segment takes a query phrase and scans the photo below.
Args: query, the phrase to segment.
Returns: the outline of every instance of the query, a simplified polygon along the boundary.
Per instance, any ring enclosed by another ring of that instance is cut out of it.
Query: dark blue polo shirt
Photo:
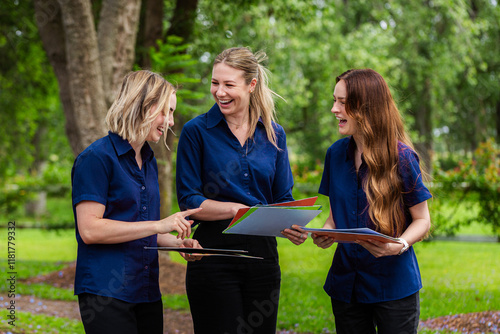
[[[111,297],[134,303],[150,302],[160,300],[158,255],[156,250],[145,250],[143,246],[157,246],[157,235],[128,242],[116,244],[96,244],[86,245],[82,240],[78,231],[78,222],[76,216],[76,205],[82,201],[94,201],[105,205],[104,218],[129,222],[160,220],[160,200],[157,163],[149,144],[145,143],[141,151],[144,166],[139,170],[135,157],[135,152],[129,143],[116,134],[110,132],[108,136],[102,138],[93,143],[76,158],[72,171],[72,194],[78,246],[77,264],[75,282],[75,294],[88,293]]]
[[[242,146],[229,128],[226,121],[216,103],[208,112],[191,120],[184,125],[179,141],[177,152],[177,162],[176,181],[178,201],[181,209],[196,208],[204,201],[208,199],[225,202],[236,202],[251,206],[259,204],[270,204],[293,200],[292,194],[293,180],[288,157],[285,132],[281,126],[273,123],[276,132],[278,149],[268,141],[263,123],[259,120],[253,137]],[[203,247],[242,247],[255,255],[277,260],[276,242],[275,238],[235,235],[224,235],[220,232],[227,227],[229,221],[207,222],[196,221],[200,224],[193,238],[198,239]],[[228,259],[214,258],[205,261],[225,261]]]
[[[366,303],[380,302],[400,299],[408,296],[418,291],[422,286],[418,263],[412,247],[406,252],[399,256],[388,256],[380,258],[376,258],[360,245],[356,244],[341,243],[337,246],[332,265],[328,274],[324,289],[332,298],[345,302],[350,302],[353,296],[357,302]],[[367,208],[368,204],[366,195],[362,188],[362,180],[367,174],[367,165],[363,161],[357,176],[354,161],[355,143],[351,136],[337,141],[327,151],[322,181],[318,193],[328,196],[334,221],[338,229],[367,227],[374,228],[369,216]],[[427,200],[432,196],[423,183],[419,166],[419,159],[415,152],[403,144],[399,142],[399,172],[402,178],[403,186],[403,199],[405,208],[406,226],[413,222],[408,208]]]

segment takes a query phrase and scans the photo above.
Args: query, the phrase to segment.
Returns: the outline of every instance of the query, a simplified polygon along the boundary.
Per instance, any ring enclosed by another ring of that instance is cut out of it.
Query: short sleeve
[[[278,145],[279,149],[277,153],[276,166],[276,171],[274,180],[273,185],[273,203],[279,203],[293,200],[292,193],[292,188],[294,183],[289,160],[286,139],[286,134],[281,126],[276,125],[276,130]]]
[[[327,151],[324,164],[324,168],[322,177],[320,185],[318,192],[323,195],[329,196],[330,172],[330,161],[331,149],[330,147]]]
[[[419,158],[415,151],[406,147],[401,147],[399,158],[400,171],[403,183],[403,199],[406,207],[411,207],[432,198],[431,194],[425,185],[422,178],[422,173],[419,164]]]
[[[72,168],[72,193],[73,207],[74,207],[83,200],[94,201],[106,205],[109,183],[109,178],[106,166],[100,157],[92,150],[88,149],[78,156]]]
[[[202,168],[203,165],[200,140],[196,138],[195,127],[191,127],[188,122],[182,130],[178,145],[177,152],[176,177],[176,186],[179,206],[181,210],[197,208],[207,199],[203,193]]]

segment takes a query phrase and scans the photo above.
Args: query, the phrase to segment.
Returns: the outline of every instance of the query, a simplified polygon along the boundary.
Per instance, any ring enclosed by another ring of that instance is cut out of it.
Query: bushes
[[[472,215],[452,215],[454,221],[450,221],[444,214],[442,208],[438,204],[438,209],[434,217],[439,229],[452,234],[460,225],[467,225],[473,222],[490,225],[494,234],[500,238],[500,149],[493,139],[491,139],[480,144],[471,157],[459,162],[457,167],[448,171],[437,171],[435,178],[438,190],[442,196],[446,198],[446,202],[452,205],[456,208],[460,207],[470,213],[476,213]]]
[[[56,155],[51,155],[40,173],[23,173],[15,174],[7,179],[0,183],[0,206],[1,218],[4,220],[16,220],[18,226],[29,227],[58,228],[72,228],[74,224],[72,214],[70,193],[71,189],[70,182],[70,177],[72,162],[69,158],[61,159]],[[47,203],[41,203],[39,211],[32,213],[25,209],[32,203],[47,198]]]

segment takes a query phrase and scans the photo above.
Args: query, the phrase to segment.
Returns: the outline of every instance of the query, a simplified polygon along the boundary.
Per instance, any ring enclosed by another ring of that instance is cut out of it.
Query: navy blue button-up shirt
[[[242,146],[229,128],[226,121],[216,103],[208,112],[191,120],[184,125],[178,144],[176,181],[178,201],[181,209],[196,208],[207,199],[226,202],[236,202],[251,206],[259,204],[270,204],[293,200],[292,194],[293,180],[288,157],[285,132],[279,124],[273,124],[276,132],[278,149],[268,140],[263,123],[259,120],[253,137]],[[229,221],[201,223],[194,236],[205,247],[244,247],[254,255],[277,258],[275,238],[220,234]],[[266,245],[257,246],[262,240],[268,240]]]
[[[357,302],[370,303],[401,299],[418,291],[422,286],[418,263],[412,247],[406,252],[399,256],[389,256],[376,258],[360,245],[344,243],[337,246],[332,265],[328,274],[324,289],[332,298],[345,302],[350,302],[353,296]],[[335,225],[340,229],[365,227],[374,228],[369,216],[367,208],[368,204],[365,192],[362,188],[362,183],[367,174],[367,166],[363,161],[357,175],[355,168],[354,159],[355,143],[351,136],[337,141],[327,151],[324,170],[319,193],[328,196]],[[403,199],[405,208],[406,226],[413,222],[408,208],[427,200],[432,197],[422,180],[418,157],[415,152],[403,144],[399,142],[399,172],[402,178],[403,186]]]
[[[76,158],[72,171],[72,187],[73,208],[76,226],[76,237],[78,244],[77,264],[75,282],[75,294],[88,293],[111,297],[134,303],[158,301],[161,297],[158,280],[159,272],[157,250],[146,250],[143,246],[157,246],[157,235],[118,244],[85,244],[80,237],[76,212],[76,205],[82,201],[94,201],[105,205],[104,218],[129,222],[160,220],[160,200],[157,163],[149,144],[145,143],[141,151],[143,162],[142,170],[138,167],[135,157],[135,152],[129,143],[116,134],[110,132],[108,136],[102,138],[93,143]]]

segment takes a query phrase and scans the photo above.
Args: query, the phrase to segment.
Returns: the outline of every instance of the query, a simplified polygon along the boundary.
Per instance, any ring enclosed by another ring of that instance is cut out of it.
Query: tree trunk
[[[149,55],[150,48],[157,48],[157,40],[162,40],[163,36],[163,22],[164,4],[163,0],[146,0],[144,3],[144,10],[143,10],[141,43],[142,49],[140,56],[140,63],[142,68],[151,69],[152,64]]]
[[[140,0],[128,1],[108,0],[103,1],[99,22],[99,41],[95,28],[95,22],[90,0],[35,0],[35,12],[37,23],[44,48],[54,69],[59,85],[61,99],[66,118],[66,130],[71,147],[75,156],[97,139],[106,134],[104,118],[125,73],[131,70],[133,64],[135,43],[139,16]]]
[[[61,8],[63,25],[66,41],[66,54],[70,93],[75,119],[78,125],[76,129],[79,133],[81,141],[77,143],[71,143],[75,155],[79,153],[94,141],[105,134],[104,120],[106,111],[106,106],[96,34],[90,1],[78,0],[71,1],[59,0]]]
[[[59,84],[59,95],[64,112],[66,121],[65,126],[65,131],[74,154],[79,151],[81,139],[79,130],[77,131],[78,125],[76,121],[71,100],[66,54],[65,39],[60,8],[59,3],[55,0],[34,0],[35,17],[39,32],[44,48]]]
[[[101,12],[97,36],[103,81],[103,87],[106,99],[106,107],[110,107],[116,96],[124,76],[132,68],[135,54],[135,45],[137,34],[141,2],[140,0],[131,0],[129,1],[115,0],[104,1]]]
[[[190,40],[193,30],[196,17],[196,11],[198,4],[198,0],[177,0],[176,5],[169,30],[167,32],[167,36],[171,35],[175,35],[183,38],[184,42],[188,42]]]

